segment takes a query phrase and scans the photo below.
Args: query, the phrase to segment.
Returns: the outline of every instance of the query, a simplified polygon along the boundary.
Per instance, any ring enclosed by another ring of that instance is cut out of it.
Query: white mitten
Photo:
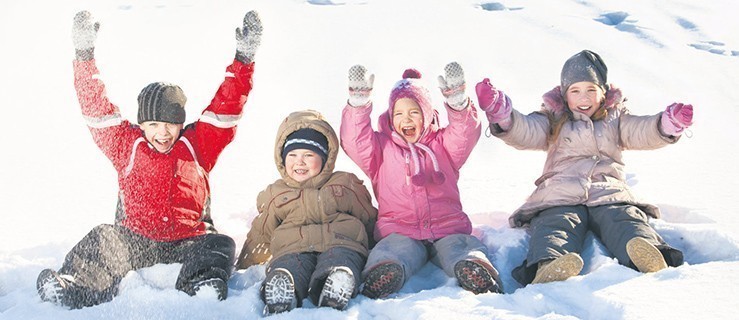
[[[348,100],[349,106],[358,107],[366,105],[369,101],[370,94],[373,88],[374,74],[367,75],[367,69],[361,65],[355,65],[350,68],[348,75],[349,98]]]
[[[246,13],[243,20],[243,28],[236,28],[236,33],[235,37],[237,42],[236,52],[236,59],[246,64],[253,62],[255,54],[261,42],[261,39],[263,28],[261,21],[257,12],[252,10]]]
[[[86,11],[80,11],[75,15],[73,23],[72,34],[72,38],[77,58],[81,60],[89,60],[93,58],[94,54],[94,49],[98,30],[100,26],[99,22],[95,21],[90,12]]]
[[[445,77],[440,75],[438,78],[441,91],[446,100],[446,103],[453,109],[459,111],[467,107],[469,99],[465,92],[466,85],[464,77],[464,72],[461,66],[456,62],[451,62],[445,66]]]

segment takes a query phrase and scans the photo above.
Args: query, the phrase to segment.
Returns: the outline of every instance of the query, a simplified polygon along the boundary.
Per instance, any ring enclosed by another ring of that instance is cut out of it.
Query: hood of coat
[[[541,111],[544,112],[553,112],[557,117],[567,110],[563,97],[561,93],[560,86],[557,86],[542,96],[543,100]],[[606,97],[604,103],[604,107],[608,110],[622,110],[624,107],[623,103],[627,100],[623,96],[621,90],[612,84],[608,84],[609,87],[606,93]]]
[[[312,187],[317,188],[322,186],[331,176],[333,172],[338,153],[339,145],[337,136],[334,130],[326,120],[323,115],[316,111],[312,110],[295,111],[287,116],[278,128],[275,144],[274,153],[274,160],[280,174],[287,185],[293,187]],[[292,133],[302,128],[308,128],[313,129],[323,134],[328,139],[328,154],[322,170],[318,175],[302,182],[298,182],[288,176],[282,157],[282,150],[288,136]]]
[[[417,142],[425,144],[434,139],[435,134],[439,131],[439,118],[437,110],[433,109],[429,104],[421,105],[424,118],[423,131]],[[393,121],[392,116],[394,107],[392,104],[385,113],[384,111],[378,118],[378,131],[390,137],[397,144],[406,148],[407,148],[407,143],[395,130],[393,126]]]

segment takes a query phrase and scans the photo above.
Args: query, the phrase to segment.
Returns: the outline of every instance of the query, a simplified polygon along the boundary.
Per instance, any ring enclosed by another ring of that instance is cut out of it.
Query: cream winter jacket
[[[546,112],[550,111],[561,114],[566,108],[558,87],[544,95],[542,111],[524,115],[513,109],[512,114],[512,125],[508,131],[495,130],[495,126],[491,126],[491,132],[508,144],[518,149],[547,150],[547,157],[542,174],[535,182],[536,188],[524,204],[510,216],[509,223],[514,227],[525,227],[539,212],[550,207],[576,205],[596,206],[615,203],[626,203],[636,205],[654,218],[659,218],[660,214],[657,207],[638,200],[626,183],[622,151],[656,149],[677,141],[678,137],[664,136],[659,129],[661,114],[646,116],[631,115],[624,105],[624,100],[620,90],[612,86],[607,93],[604,106],[609,114],[602,120],[594,121],[580,113],[574,114],[574,120],[565,123],[555,141],[548,141],[550,125]]]

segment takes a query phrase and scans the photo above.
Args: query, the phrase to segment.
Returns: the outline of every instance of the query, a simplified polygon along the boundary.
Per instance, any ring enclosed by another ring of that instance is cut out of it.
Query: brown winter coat
[[[609,114],[602,120],[594,121],[580,113],[574,114],[574,120],[568,121],[564,124],[556,140],[550,143],[548,135],[550,128],[550,121],[546,113],[551,111],[558,115],[567,112],[558,87],[544,95],[542,111],[524,115],[515,110],[512,111],[512,127],[507,131],[491,130],[493,134],[517,149],[547,150],[547,157],[542,174],[535,182],[537,187],[524,204],[511,215],[509,221],[512,227],[521,227],[526,225],[541,211],[550,207],[576,205],[596,206],[615,203],[625,203],[638,206],[653,218],[660,218],[659,210],[656,206],[642,202],[631,192],[625,181],[624,163],[622,157],[622,150],[640,150],[655,149],[676,142],[679,138],[662,135],[659,129],[661,114],[646,116],[631,115],[624,105],[624,100],[620,90],[612,86],[606,95],[604,106]]]
[[[304,252],[322,252],[334,247],[344,247],[357,251],[366,257],[369,249],[369,239],[372,234],[378,211],[373,207],[370,194],[361,181],[354,174],[345,172],[333,172],[339,148],[338,139],[333,129],[318,112],[308,110],[291,113],[279,127],[275,145],[274,160],[282,177],[270,185],[257,196],[257,209],[259,214],[253,221],[237,263],[238,269],[244,269],[256,264],[261,264],[285,254]],[[301,128],[312,128],[327,136],[329,153],[322,171],[316,176],[300,183],[289,177],[282,161],[281,151],[288,135]]]

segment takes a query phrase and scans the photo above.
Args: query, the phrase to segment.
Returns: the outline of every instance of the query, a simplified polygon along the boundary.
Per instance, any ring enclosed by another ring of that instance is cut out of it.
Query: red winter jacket
[[[209,207],[210,194],[208,176],[222,150],[233,140],[237,123],[241,116],[244,104],[252,86],[251,82],[254,64],[244,64],[236,60],[226,69],[226,77],[210,104],[202,113],[199,120],[186,126],[171,150],[167,153],[159,153],[146,141],[139,126],[122,119],[119,109],[108,100],[103,82],[98,79],[98,71],[94,60],[86,61],[74,60],[75,86],[83,114],[96,144],[111,161],[116,169],[120,188],[118,210],[116,217],[117,222],[137,233],[157,241],[172,241],[204,234],[210,226]]]

